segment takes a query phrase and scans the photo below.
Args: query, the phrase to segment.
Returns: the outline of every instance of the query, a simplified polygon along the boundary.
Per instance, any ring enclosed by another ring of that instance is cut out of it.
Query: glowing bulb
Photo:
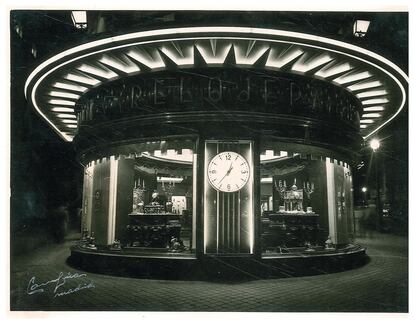
[[[374,150],[372,151],[376,151],[380,146],[380,141],[377,139],[375,138],[370,141],[370,147]]]

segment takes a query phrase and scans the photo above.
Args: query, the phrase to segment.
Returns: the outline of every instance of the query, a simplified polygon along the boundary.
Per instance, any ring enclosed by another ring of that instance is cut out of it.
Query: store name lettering
[[[220,108],[241,110],[254,109],[270,110],[285,113],[297,109],[313,110],[326,113],[333,113],[340,112],[341,117],[351,120],[355,117],[357,106],[350,96],[345,94],[339,89],[331,85],[314,83],[299,79],[295,80],[287,78],[272,78],[248,75],[238,76],[206,76],[191,76],[147,78],[141,78],[134,81],[114,84],[89,95],[80,103],[81,120],[92,120],[97,114],[116,115],[137,111],[141,113],[152,113],[193,110],[207,110]]]

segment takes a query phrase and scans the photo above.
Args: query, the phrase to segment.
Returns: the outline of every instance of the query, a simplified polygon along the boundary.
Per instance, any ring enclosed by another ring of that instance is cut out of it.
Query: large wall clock
[[[224,192],[235,192],[241,190],[248,182],[250,175],[250,166],[243,156],[235,152],[229,151],[225,151],[214,156],[209,163],[207,172],[209,181],[210,183],[216,190]]]

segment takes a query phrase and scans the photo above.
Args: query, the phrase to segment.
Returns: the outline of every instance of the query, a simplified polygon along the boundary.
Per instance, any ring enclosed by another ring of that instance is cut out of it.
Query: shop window
[[[132,145],[117,149],[128,153],[102,161],[95,161],[87,166],[85,174],[84,208],[86,213],[84,224],[87,232],[91,234],[98,249],[112,249],[117,248],[132,254],[156,254],[160,253],[175,254],[191,253],[195,251],[195,205],[194,201],[195,191],[196,154],[194,154],[194,142],[184,141],[160,141]]]
[[[286,151],[280,150],[269,150],[263,149],[260,158],[260,176],[261,236],[262,253],[267,255],[289,253],[315,252],[343,247],[351,242],[353,233],[352,222],[352,197],[351,192],[352,182],[350,170],[343,163],[302,152],[294,152],[285,147]],[[305,152],[310,150],[305,148]]]

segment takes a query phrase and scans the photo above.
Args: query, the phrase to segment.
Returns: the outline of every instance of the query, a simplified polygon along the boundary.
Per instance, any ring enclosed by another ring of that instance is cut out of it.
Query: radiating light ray
[[[74,112],[74,109],[73,108],[61,107],[53,107],[51,110],[55,112]]]
[[[369,81],[361,82],[354,84],[351,85],[347,87],[350,91],[357,91],[371,88],[376,87],[382,86],[383,84],[383,83],[377,80],[375,81]]]
[[[75,106],[75,102],[66,100],[54,99],[52,99],[48,101],[51,104],[56,105],[60,105]]]
[[[256,63],[264,53],[268,50],[269,46],[264,44],[260,44],[258,45],[251,45],[254,47],[249,50],[245,50],[244,46],[238,45],[234,45],[234,49],[236,64],[239,65],[252,65]]]
[[[390,101],[386,98],[378,98],[376,99],[371,99],[363,101],[362,102],[363,105],[381,104],[387,103]]]
[[[355,72],[353,73],[351,72],[345,75],[339,77],[333,80],[333,82],[340,84],[343,84],[353,82],[371,77],[372,75],[370,72],[366,71],[362,72]]]
[[[388,92],[386,90],[382,89],[380,90],[376,90],[370,91],[359,93],[356,96],[361,99],[364,98],[379,96],[388,94]]]
[[[77,118],[76,115],[68,114],[57,114],[57,117],[60,118],[68,118],[75,119]]]
[[[334,75],[336,75],[340,73],[343,73],[352,69],[353,68],[350,64],[346,62],[346,63],[337,64],[333,66],[329,65],[322,68],[322,69],[315,73],[316,76],[324,78],[328,78]]]
[[[302,72],[304,73],[310,70],[312,70],[316,68],[321,65],[325,64],[333,60],[333,59],[329,54],[325,53],[322,54],[317,56],[309,59],[307,60],[303,55],[297,62],[296,61],[292,67],[292,71]]]
[[[228,43],[224,46],[219,46],[213,47],[213,45],[207,45],[202,42],[198,42],[195,46],[196,46],[201,55],[206,63],[209,65],[220,65],[224,63],[230,51],[232,44]]]
[[[100,81],[94,78],[88,76],[75,74],[73,73],[68,73],[64,78],[71,81],[78,82],[85,84],[92,85],[90,86],[95,86],[100,83]]]
[[[170,45],[172,44],[168,44],[160,47],[160,50],[170,59],[176,64],[179,66],[193,66],[194,64],[194,46],[185,46],[177,48],[178,45],[174,46]]]
[[[67,92],[57,91],[51,91],[50,90],[49,95],[55,97],[59,97],[71,99],[76,99],[76,100],[80,98],[80,95],[75,94]]]
[[[125,63],[108,55],[103,55],[101,59],[99,61],[118,70],[128,74],[136,73],[140,71],[140,68],[136,65],[129,59],[126,57],[124,58],[127,63]]]
[[[77,120],[69,119],[63,119],[60,121],[66,124],[77,124]]]
[[[366,113],[368,114],[364,114],[363,113],[362,118],[377,118],[382,116],[381,114],[377,113]]]
[[[365,107],[363,108],[364,112],[368,112],[369,110],[369,112],[373,111],[371,112],[378,111],[384,111],[385,109],[385,107],[381,106],[375,106],[371,107]]]
[[[53,87],[68,90],[80,92],[84,92],[88,90],[88,88],[80,85],[76,85],[62,82],[57,82],[52,85]]]
[[[155,49],[150,52],[146,50],[142,49],[135,48],[130,50],[126,53],[129,57],[130,57],[139,62],[140,62],[145,65],[151,69],[160,69],[165,68],[165,64],[161,57],[161,56],[157,50]]]
[[[82,66],[77,67],[77,71],[78,70],[106,79],[112,79],[117,77],[119,75],[113,71],[110,70],[102,67],[103,68],[99,68],[91,65],[85,64],[80,65]]]
[[[266,63],[266,67],[275,68],[279,69],[280,68],[281,68],[298,57],[304,53],[303,50],[299,49],[300,48],[296,48],[292,50],[289,50],[280,56],[276,58],[273,57],[272,53],[269,54],[269,55],[268,59]],[[273,48],[271,51],[272,52]]]

